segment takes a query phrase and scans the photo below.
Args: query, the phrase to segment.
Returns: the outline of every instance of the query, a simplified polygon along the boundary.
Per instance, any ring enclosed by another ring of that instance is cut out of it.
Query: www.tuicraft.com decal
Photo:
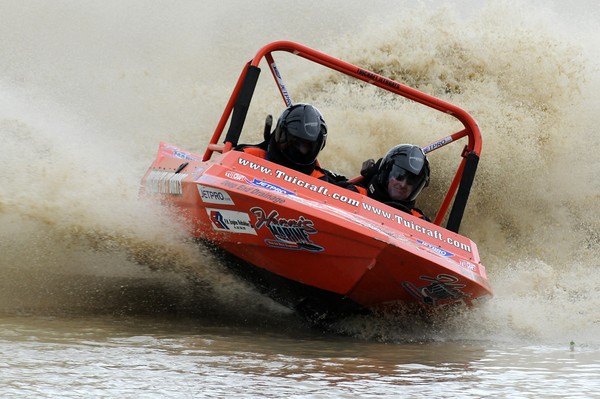
[[[270,167],[266,164],[253,162],[241,155],[238,159],[238,165],[243,167],[248,173],[264,176],[266,180],[255,178],[249,178],[243,173],[227,171],[225,176],[262,189],[274,192],[281,196],[298,201],[302,201],[301,194],[308,194],[313,204],[321,202],[342,203],[354,208],[354,212],[361,214],[365,211],[368,218],[382,218],[386,224],[391,223],[392,229],[399,228],[406,228],[415,232],[419,236],[439,243],[435,246],[421,239],[419,244],[429,247],[430,251],[444,257],[452,257],[457,254],[447,249],[441,249],[441,246],[449,246],[459,251],[472,254],[471,243],[433,224],[417,218],[409,214],[395,210],[345,189],[337,188],[331,190],[323,184],[317,184],[313,179],[298,173],[289,173],[283,170]],[[293,184],[293,189],[277,184],[281,182]],[[442,140],[438,145],[442,145],[446,142]],[[314,194],[321,194],[315,197]]]

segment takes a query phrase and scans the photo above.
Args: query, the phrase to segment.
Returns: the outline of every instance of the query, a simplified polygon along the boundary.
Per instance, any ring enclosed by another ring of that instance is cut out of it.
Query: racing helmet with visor
[[[284,157],[289,161],[298,165],[310,165],[315,161],[320,151],[325,147],[327,136],[327,126],[320,111],[315,107],[309,104],[299,103],[291,106],[284,110],[277,123],[274,133],[274,140]]]
[[[391,179],[398,181],[404,181],[413,188],[402,201],[414,201],[420,193],[429,183],[430,174],[429,163],[421,148],[417,146],[408,144],[401,144],[392,148],[383,158],[380,164],[378,174],[378,182],[381,187],[387,188]]]

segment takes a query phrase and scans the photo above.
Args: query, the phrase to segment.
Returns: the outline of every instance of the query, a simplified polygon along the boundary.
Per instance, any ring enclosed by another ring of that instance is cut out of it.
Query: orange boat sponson
[[[294,298],[286,298],[294,307],[309,297],[331,299],[331,304],[320,303],[321,309],[338,309],[341,302],[354,310],[358,308],[374,309],[391,305],[418,303],[430,309],[454,303],[470,304],[492,294],[476,245],[467,238],[361,195],[242,152],[229,151],[202,162],[200,156],[161,142],[157,158],[143,179],[144,192],[176,206],[190,222],[191,233],[199,239],[211,242],[223,250],[246,263],[243,267],[256,267],[263,281],[270,275],[288,283],[285,288],[265,287],[281,296],[293,284]]]

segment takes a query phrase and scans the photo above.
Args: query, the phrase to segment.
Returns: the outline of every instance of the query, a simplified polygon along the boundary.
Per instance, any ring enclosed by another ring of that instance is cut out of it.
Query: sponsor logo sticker
[[[247,178],[242,174],[235,172],[231,171],[227,171],[225,174],[225,176],[232,180],[243,181],[247,180]]]
[[[214,230],[235,233],[239,233],[257,235],[255,230],[250,223],[250,218],[248,214],[243,212],[232,211],[220,209],[207,208],[206,210]]]
[[[311,236],[318,234],[318,230],[314,226],[313,221],[302,216],[297,219],[291,219],[281,218],[276,210],[273,210],[268,213],[263,209],[259,207],[254,207],[250,209],[256,218],[255,226],[259,230],[264,227],[271,233],[274,239],[265,239],[265,242],[268,246],[277,248],[299,250],[306,250],[312,252],[320,252],[325,249],[312,241]]]
[[[162,171],[153,170],[148,175],[146,181],[146,191],[150,193],[155,193],[177,195],[182,195],[183,191],[182,181],[188,176],[187,174]]]
[[[417,240],[418,243],[428,248],[433,252],[441,256],[446,257],[450,257],[455,256],[455,254],[449,251],[443,249],[431,244],[421,240]]]
[[[197,186],[201,199],[204,203],[219,204],[230,205],[234,205],[234,202],[226,191],[219,189],[198,184]]]
[[[419,286],[410,281],[405,281],[401,283],[402,287],[413,296],[428,305],[437,306],[445,302],[456,302],[471,296],[461,290],[467,286],[460,282],[456,276],[445,274],[440,274],[434,277],[422,275],[418,278],[429,284],[424,285],[419,282]]]
[[[290,195],[295,195],[295,193],[291,191],[277,185],[264,181],[255,178],[251,182],[250,180],[246,180],[247,183],[252,185],[276,192],[281,194]]]

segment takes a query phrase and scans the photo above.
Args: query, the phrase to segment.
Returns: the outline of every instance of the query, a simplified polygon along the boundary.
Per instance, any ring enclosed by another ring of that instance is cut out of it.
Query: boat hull
[[[189,221],[190,234],[203,241],[207,241],[238,261],[235,267],[238,273],[258,283],[263,290],[284,304],[297,308],[302,304],[333,311],[384,308],[401,304],[417,304],[433,309],[451,304],[463,303],[468,305],[493,295],[484,268],[480,261],[475,243],[467,238],[356,193],[299,173],[245,153],[230,151],[203,162],[201,157],[161,142],[157,158],[143,179],[143,192],[175,207],[183,218]]]

